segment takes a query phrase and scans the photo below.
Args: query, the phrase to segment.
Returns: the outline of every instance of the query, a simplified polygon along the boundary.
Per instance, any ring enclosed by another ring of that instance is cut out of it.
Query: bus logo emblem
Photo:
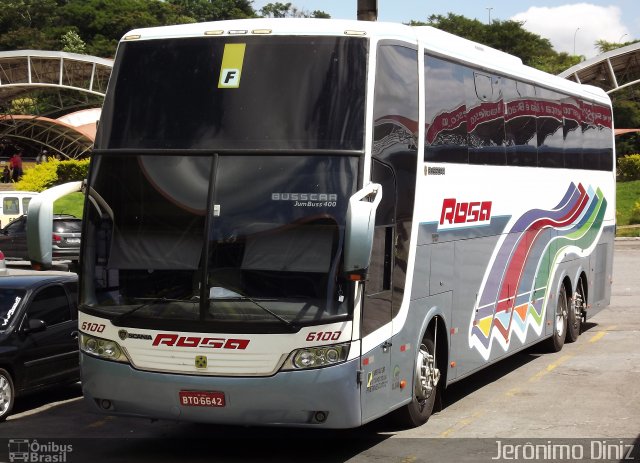
[[[128,334],[128,332],[127,331],[123,329],[124,330],[119,330],[118,334],[121,340],[125,340],[127,338]]]
[[[205,356],[196,356],[195,359],[195,367],[198,369],[203,369],[207,368],[207,357]]]

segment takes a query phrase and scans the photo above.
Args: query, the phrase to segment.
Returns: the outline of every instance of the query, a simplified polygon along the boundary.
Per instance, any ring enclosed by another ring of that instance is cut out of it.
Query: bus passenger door
[[[361,331],[364,342],[361,363],[362,376],[361,393],[362,415],[363,421],[387,412],[391,385],[390,363],[392,328],[392,291],[393,247],[395,232],[394,222],[396,195],[395,180],[393,170],[386,165],[373,159],[371,181],[382,185],[382,199],[377,209],[371,260],[365,283],[365,296],[363,301]],[[374,349],[368,349],[373,343]]]

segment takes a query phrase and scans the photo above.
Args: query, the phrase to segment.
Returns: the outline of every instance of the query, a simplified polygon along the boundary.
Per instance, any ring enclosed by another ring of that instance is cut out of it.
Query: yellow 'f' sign
[[[246,44],[226,44],[224,50],[218,86],[218,88],[239,88]]]

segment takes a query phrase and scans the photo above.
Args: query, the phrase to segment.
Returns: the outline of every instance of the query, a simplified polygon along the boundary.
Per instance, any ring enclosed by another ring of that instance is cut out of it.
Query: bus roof
[[[122,40],[149,40],[167,38],[214,36],[272,35],[333,36],[358,36],[382,39],[394,39],[424,46],[427,51],[440,56],[465,62],[485,70],[519,78],[537,84],[610,105],[610,101],[603,89],[579,84],[535,69],[523,64],[520,58],[490,47],[468,40],[429,26],[410,26],[398,23],[304,18],[255,18],[165,26],[132,30],[125,35]]]

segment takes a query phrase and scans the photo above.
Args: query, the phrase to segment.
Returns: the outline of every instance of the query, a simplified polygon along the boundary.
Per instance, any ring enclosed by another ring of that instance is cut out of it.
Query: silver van
[[[32,198],[38,194],[37,192],[19,191],[0,191],[0,228],[9,224],[9,223],[22,215],[27,213],[29,203]]]

